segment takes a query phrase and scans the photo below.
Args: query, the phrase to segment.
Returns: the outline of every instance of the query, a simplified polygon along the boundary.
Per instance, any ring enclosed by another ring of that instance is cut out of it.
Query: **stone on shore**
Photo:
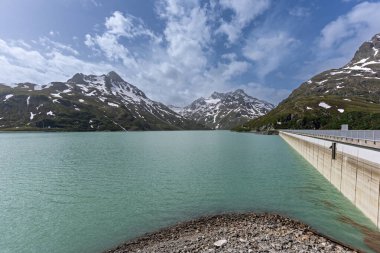
[[[223,239],[221,240],[219,240],[214,243],[215,246],[220,247],[227,243],[227,240]]]

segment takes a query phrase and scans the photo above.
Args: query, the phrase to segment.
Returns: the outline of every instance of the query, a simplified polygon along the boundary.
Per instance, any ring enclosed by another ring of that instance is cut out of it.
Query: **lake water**
[[[366,218],[310,165],[278,136],[263,136],[246,133],[236,133],[225,131],[180,131],[176,132],[54,133],[0,133],[0,252],[57,252],[74,253],[101,252],[124,241],[175,223],[204,215],[238,211],[272,212],[286,215],[307,223],[317,230],[336,239],[362,249],[368,250],[364,242],[364,230],[375,230],[374,225]],[[349,219],[362,225],[361,229],[345,221]]]

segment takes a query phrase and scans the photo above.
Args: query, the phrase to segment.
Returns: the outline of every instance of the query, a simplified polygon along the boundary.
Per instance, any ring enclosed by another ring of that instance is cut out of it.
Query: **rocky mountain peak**
[[[86,83],[84,79],[85,75],[81,73],[76,73],[73,77],[67,80],[68,83],[75,83],[82,84]]]
[[[106,75],[110,80],[118,82],[126,82],[120,77],[121,76],[114,71],[111,71]]]
[[[379,60],[380,58],[380,34],[377,34],[373,36],[371,40],[363,43],[356,52],[353,58],[349,64],[347,65],[351,65],[356,63],[369,61],[374,60]]]
[[[371,40],[373,44],[379,44],[380,44],[380,33],[377,33],[379,34],[374,35]],[[380,46],[380,45],[377,45],[379,46]]]
[[[96,81],[94,82],[99,82],[100,80],[104,80],[108,83],[109,83],[110,88],[112,86],[111,84],[115,82],[116,83],[122,83],[120,82],[127,83],[120,77],[121,76],[114,71],[112,71],[105,75],[104,74],[99,76],[97,75],[86,75],[82,73],[77,73],[71,78],[67,81],[67,83],[80,84],[86,84]]]
[[[243,89],[238,89],[234,91],[233,94],[235,95],[248,96],[244,91]]]
[[[220,99],[224,97],[225,95],[226,94],[222,93],[214,91],[211,95],[210,97],[214,99]]]

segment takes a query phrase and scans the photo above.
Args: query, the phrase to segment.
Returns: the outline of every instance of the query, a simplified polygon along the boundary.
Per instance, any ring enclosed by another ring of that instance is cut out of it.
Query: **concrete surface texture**
[[[380,229],[380,150],[371,149],[365,146],[357,146],[341,143],[336,143],[336,150],[335,159],[333,159],[333,153],[332,146],[335,141],[319,139],[307,136],[280,131],[280,135],[284,140],[307,160],[311,164],[332,184],[347,198],[358,208]]]

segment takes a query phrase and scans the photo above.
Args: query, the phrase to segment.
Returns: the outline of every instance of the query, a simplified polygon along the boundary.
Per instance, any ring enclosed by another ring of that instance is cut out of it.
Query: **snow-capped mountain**
[[[282,102],[273,110],[264,117],[252,121],[242,126],[240,129],[245,131],[254,130],[261,130],[277,128],[283,128],[288,129],[292,128],[329,129],[338,129],[341,124],[348,124],[353,129],[379,129],[380,125],[380,34],[376,34],[370,40],[363,43],[359,48],[350,62],[341,68],[328,70],[317,75],[302,84],[290,94],[290,96]]]
[[[275,107],[272,104],[252,97],[247,95],[243,90],[239,89],[232,92],[222,93],[214,92],[209,98],[200,98],[196,100],[189,105],[177,111],[186,118],[194,120],[198,123],[203,124],[213,129],[229,129],[239,124],[243,124],[249,120],[254,119],[267,113]]]
[[[378,84],[380,80],[380,34],[376,34],[370,41],[364,42],[356,52],[352,60],[346,65],[341,68],[329,70],[317,75],[301,85],[302,86],[291,93],[290,97],[303,96],[313,94],[328,95],[351,96],[362,96],[375,101],[380,102],[380,87]]]
[[[46,128],[68,130],[135,130],[178,129],[193,129],[202,127],[176,113],[163,104],[150,99],[140,90],[135,86],[125,81],[114,71],[107,74],[98,76],[92,75],[76,74],[66,82],[53,82],[43,86],[29,83],[23,83],[10,86],[0,84],[0,129],[15,128],[24,128],[37,129]]]

